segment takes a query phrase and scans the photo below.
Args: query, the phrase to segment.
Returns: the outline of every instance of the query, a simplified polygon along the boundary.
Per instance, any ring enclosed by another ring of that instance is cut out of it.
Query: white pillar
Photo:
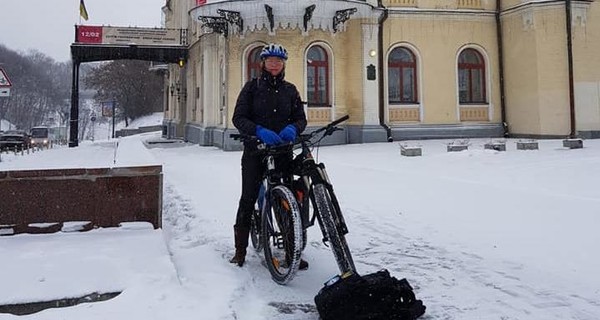
[[[377,47],[377,39],[378,29],[376,21],[370,21],[370,22],[362,24],[362,52],[363,96],[363,107],[364,125],[379,125],[379,95],[378,86],[380,74],[378,74]],[[371,65],[375,68],[376,76],[376,80],[367,80],[367,67]]]

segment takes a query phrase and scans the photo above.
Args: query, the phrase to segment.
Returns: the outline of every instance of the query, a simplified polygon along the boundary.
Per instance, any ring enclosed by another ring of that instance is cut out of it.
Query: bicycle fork
[[[333,187],[327,174],[325,166],[322,162],[317,165],[317,170],[325,186],[329,192],[331,199],[330,199],[335,209],[334,216],[338,230],[341,234],[346,234],[349,232],[344,218],[336,196],[334,192]]]

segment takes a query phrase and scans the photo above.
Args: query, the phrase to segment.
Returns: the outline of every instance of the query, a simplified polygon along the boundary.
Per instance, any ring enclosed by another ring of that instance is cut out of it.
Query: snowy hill
[[[5,131],[11,130],[14,129],[15,126],[13,125],[8,121],[4,119],[1,119],[0,122],[0,130]]]

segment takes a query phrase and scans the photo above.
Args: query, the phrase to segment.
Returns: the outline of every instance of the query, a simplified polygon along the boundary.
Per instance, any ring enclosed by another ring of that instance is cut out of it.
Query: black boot
[[[303,259],[300,259],[299,270],[307,270],[309,266],[308,262]]]
[[[242,267],[245,261],[246,249],[248,245],[249,232],[248,228],[239,227],[235,224],[234,229],[235,250],[236,249],[234,256],[230,259],[230,263],[235,263],[239,266]]]
[[[301,258],[300,259],[299,266],[299,270],[307,270],[309,266],[308,262]],[[289,266],[291,262],[291,258],[292,254],[287,249],[286,252],[286,266]]]
[[[291,258],[293,254],[292,252],[292,248],[290,248],[288,244],[294,243],[293,242],[293,235],[290,233],[288,233],[288,241],[286,245],[286,253],[285,257],[286,261],[286,265],[289,266],[291,261]],[[308,262],[303,259],[300,259],[299,266],[299,270],[307,270],[309,266]]]

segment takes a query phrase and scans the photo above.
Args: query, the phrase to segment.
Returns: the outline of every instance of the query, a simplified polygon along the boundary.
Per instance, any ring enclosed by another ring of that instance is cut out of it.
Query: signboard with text
[[[181,38],[181,31],[177,29],[151,28],[118,27],[104,26],[94,26],[78,25],[75,39],[76,43],[95,44],[145,45],[181,45],[184,43]]]
[[[85,26],[77,26],[77,37],[76,42],[85,43],[89,43],[98,44],[102,43],[102,32],[103,27],[97,26]]]
[[[105,101],[101,103],[101,108],[102,116],[105,117],[111,117],[113,116],[114,104],[116,102],[112,101]]]

